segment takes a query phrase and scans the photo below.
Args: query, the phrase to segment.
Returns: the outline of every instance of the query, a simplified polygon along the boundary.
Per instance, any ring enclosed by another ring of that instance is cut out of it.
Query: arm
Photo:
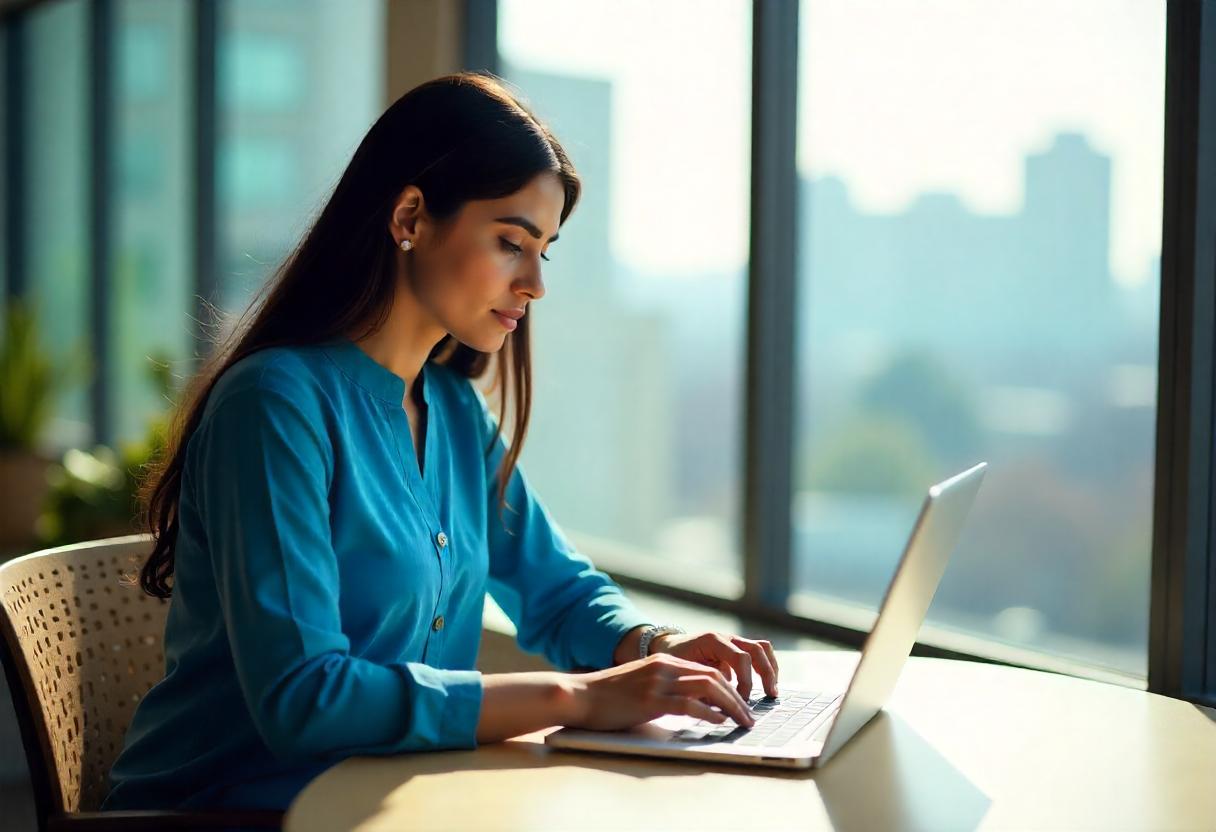
[[[587,716],[589,704],[580,688],[580,680],[569,674],[543,671],[484,675],[484,702],[477,734],[478,742],[493,742],[555,725],[580,724]],[[639,625],[625,635],[614,650],[613,667],[636,659],[643,625]],[[660,636],[652,641],[653,652],[658,652],[658,643],[668,636]]]
[[[595,568],[589,559],[572,547],[531,486],[521,466],[514,468],[505,493],[507,504],[500,517],[497,496],[497,468],[507,449],[502,436],[496,437],[490,455],[485,458],[487,537],[490,555],[488,590],[517,628],[517,642],[526,652],[541,653],[559,670],[598,669],[617,665],[628,653],[630,642],[636,655],[639,626],[651,622],[623,593],[607,574]],[[485,451],[497,427],[480,392],[470,383],[468,388],[480,413],[480,451]]]
[[[613,659],[613,666],[637,659],[639,651],[642,631],[645,625],[639,625],[625,634],[614,650]]]
[[[226,392],[191,442],[197,464],[196,498],[205,529],[219,604],[228,635],[236,675],[255,727],[273,753],[281,759],[319,758],[334,754],[383,754],[411,750],[473,747],[484,690],[480,671],[440,669],[416,662],[375,663],[352,655],[340,618],[338,565],[330,538],[328,491],[334,452],[321,428],[321,410],[307,391],[270,365],[258,386]]]
[[[556,725],[567,725],[576,719],[581,707],[577,700],[576,690],[570,675],[553,671],[530,671],[513,673],[485,674],[484,679],[484,701],[476,731],[477,741],[481,743],[494,742]]]

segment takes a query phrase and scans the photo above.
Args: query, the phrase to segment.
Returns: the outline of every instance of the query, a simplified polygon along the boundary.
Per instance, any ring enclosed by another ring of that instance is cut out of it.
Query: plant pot
[[[35,524],[49,490],[47,471],[53,461],[33,451],[23,449],[0,449],[0,548],[10,551],[33,547],[36,541]]]

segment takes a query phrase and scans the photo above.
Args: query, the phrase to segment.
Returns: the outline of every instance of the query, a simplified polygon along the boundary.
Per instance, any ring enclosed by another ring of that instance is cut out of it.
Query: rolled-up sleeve
[[[615,648],[627,632],[651,621],[606,573],[597,569],[588,557],[574,549],[530,483],[521,465],[517,462],[505,492],[507,506],[499,513],[497,468],[507,449],[503,437],[499,435],[486,461],[487,536],[489,548],[488,592],[517,627],[517,641],[524,651],[541,654],[559,670],[598,669],[612,666]],[[469,385],[479,406],[483,452],[495,433],[496,424],[479,390]]]
[[[442,669],[416,662],[376,663],[352,655],[340,621],[338,561],[331,540],[328,496],[335,451],[324,430],[319,406],[297,391],[264,383],[225,393],[202,424],[191,447],[195,468],[192,484],[206,534],[218,597],[238,680],[254,724],[270,750],[281,760],[362,754],[385,754],[415,750],[473,748],[483,694],[482,674],[476,670]]]

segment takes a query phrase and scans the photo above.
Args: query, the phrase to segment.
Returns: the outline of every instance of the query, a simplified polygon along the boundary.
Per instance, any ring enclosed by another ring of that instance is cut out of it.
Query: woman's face
[[[559,176],[546,172],[512,195],[498,199],[467,202],[448,227],[440,230],[425,211],[425,198],[415,186],[406,186],[397,204],[391,229],[399,243],[406,237],[414,242],[413,250],[399,253],[411,264],[403,271],[407,282],[424,313],[433,319],[438,332],[437,342],[446,332],[462,343],[485,353],[499,350],[512,328],[512,319],[545,294],[540,265],[551,241],[556,238],[565,196]],[[494,310],[511,313],[504,318]]]

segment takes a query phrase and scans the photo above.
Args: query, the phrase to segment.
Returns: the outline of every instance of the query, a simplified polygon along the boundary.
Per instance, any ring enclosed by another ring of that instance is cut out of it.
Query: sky
[[[952,191],[976,214],[1008,214],[1022,203],[1024,156],[1048,149],[1056,132],[1082,131],[1095,150],[1112,158],[1111,261],[1115,281],[1130,286],[1157,275],[1150,268],[1160,249],[1164,96],[1165,4],[1162,0],[916,0],[803,0],[800,13],[798,170],[803,177],[837,175],[848,182],[856,209],[873,214],[900,213],[923,191]],[[613,81],[615,116],[610,151],[614,170],[611,242],[615,255],[634,268],[676,276],[738,269],[747,259],[750,134],[751,3],[744,0],[501,0],[499,47],[508,60],[532,69]]]

